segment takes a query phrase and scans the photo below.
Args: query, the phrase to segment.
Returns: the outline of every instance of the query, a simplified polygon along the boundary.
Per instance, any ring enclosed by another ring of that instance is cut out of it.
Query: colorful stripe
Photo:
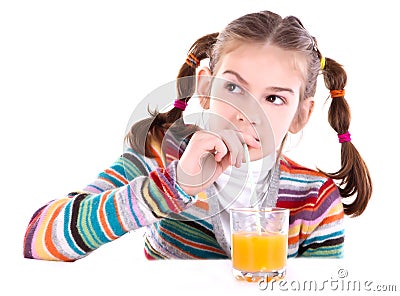
[[[35,212],[28,225],[24,240],[24,257],[29,258],[65,261],[73,261],[81,258],[103,245],[117,239],[129,231],[142,227],[146,228],[144,253],[147,258],[154,259],[178,258],[185,259],[226,259],[230,257],[219,244],[217,238],[222,235],[217,233],[210,216],[207,196],[203,191],[195,198],[189,196],[175,183],[176,161],[184,151],[184,143],[166,139],[163,143],[164,153],[160,151],[160,145],[153,142],[152,151],[156,158],[148,158],[128,150],[109,168],[100,173],[97,179],[80,191],[71,192],[67,197],[50,202]],[[288,244],[288,257],[303,256],[342,257],[343,253],[344,234],[343,225],[344,212],[338,188],[331,179],[319,172],[305,168],[283,156],[281,163],[277,206],[290,209]]]

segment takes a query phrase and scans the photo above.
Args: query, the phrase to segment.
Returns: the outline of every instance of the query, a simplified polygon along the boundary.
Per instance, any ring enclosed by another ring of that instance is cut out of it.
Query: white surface
[[[284,15],[295,14],[318,40],[321,51],[344,65],[348,74],[347,98],[352,108],[353,119],[350,130],[353,141],[369,165],[374,183],[374,193],[368,209],[360,218],[346,219],[346,256],[350,273],[359,276],[358,272],[376,275],[374,269],[384,270],[390,277],[399,263],[394,237],[398,226],[399,193],[397,189],[399,160],[397,141],[399,118],[398,72],[400,68],[398,34],[398,12],[395,1],[338,1],[328,4],[317,1],[203,1],[199,2],[153,1],[15,1],[0,2],[0,115],[1,213],[0,217],[2,262],[0,269],[7,276],[0,279],[0,289],[11,288],[23,293],[43,287],[44,295],[72,292],[72,285],[101,294],[113,291],[134,294],[137,284],[168,291],[188,281],[185,287],[193,293],[211,287],[236,290],[237,286],[230,279],[228,265],[209,262],[189,263],[161,262],[149,263],[143,259],[141,237],[130,239],[132,234],[103,247],[82,261],[70,265],[22,260],[22,243],[25,227],[34,211],[49,200],[86,185],[102,170],[110,165],[122,151],[122,142],[128,120],[136,104],[157,87],[174,79],[190,45],[200,36],[220,30],[229,21],[247,12],[269,9]],[[317,93],[317,106],[299,144],[293,138],[289,155],[299,162],[327,170],[336,170],[340,148],[336,136],[327,124],[325,100],[329,93],[320,83]],[[331,268],[327,262],[300,260],[296,266],[296,275],[317,276],[321,272],[336,273],[336,266]],[[157,285],[158,281],[169,285]],[[155,274],[159,279],[150,278]]]
[[[368,260],[364,266],[350,260],[338,259],[293,258],[288,260],[287,271],[287,277],[280,283],[251,283],[235,280],[231,274],[231,260],[199,260],[191,261],[183,260],[145,261],[129,252],[121,253],[114,249],[112,253],[101,251],[105,257],[99,257],[100,253],[73,263],[61,263],[22,259],[17,260],[19,268],[6,273],[5,283],[13,293],[3,295],[22,295],[28,292],[32,295],[131,295],[142,293],[146,295],[264,295],[273,291],[274,295],[291,295],[295,293],[301,295],[337,295],[338,292],[357,295],[398,295],[393,292],[371,294],[381,289],[400,291],[400,283],[395,273],[387,273],[383,263],[378,263]],[[15,283],[11,286],[9,280]]]

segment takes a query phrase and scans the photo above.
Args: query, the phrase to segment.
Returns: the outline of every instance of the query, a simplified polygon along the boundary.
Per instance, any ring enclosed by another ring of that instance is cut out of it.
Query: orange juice
[[[288,241],[287,234],[272,234],[264,232],[259,233],[257,232],[244,232],[237,232],[232,234],[232,261],[233,267],[237,270],[249,272],[271,271],[280,270],[286,266],[287,254],[287,247]]]

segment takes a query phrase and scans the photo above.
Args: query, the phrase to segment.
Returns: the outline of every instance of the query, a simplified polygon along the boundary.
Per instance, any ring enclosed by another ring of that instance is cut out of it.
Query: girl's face
[[[261,142],[261,149],[249,148],[252,161],[258,159],[269,154],[274,151],[278,150],[285,136],[293,124],[298,128],[298,123],[293,123],[299,104],[300,89],[303,82],[301,71],[304,61],[299,55],[291,51],[286,51],[274,46],[253,44],[243,44],[222,57],[216,67],[212,86],[208,86],[210,90],[209,110],[224,119],[210,122],[212,129],[233,128],[243,133],[248,133]],[[199,78],[199,88],[204,86]],[[308,117],[312,110],[307,110]],[[206,69],[202,74],[208,74]]]

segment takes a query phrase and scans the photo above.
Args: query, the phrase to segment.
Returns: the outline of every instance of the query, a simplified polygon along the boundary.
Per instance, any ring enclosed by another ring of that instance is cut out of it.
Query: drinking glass
[[[261,279],[267,280],[284,278],[286,274],[286,268],[288,245],[289,209],[276,208],[236,208],[230,209],[231,245],[231,252],[233,272],[234,276],[238,279],[243,279],[249,281],[258,281]]]

